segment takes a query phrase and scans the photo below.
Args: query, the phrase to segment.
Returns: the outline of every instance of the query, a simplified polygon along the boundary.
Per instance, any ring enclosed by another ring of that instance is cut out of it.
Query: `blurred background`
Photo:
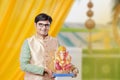
[[[34,19],[36,15],[42,12],[49,14],[53,18],[53,22],[50,29],[49,34],[50,35],[54,37],[58,37],[60,44],[65,46],[68,47],[78,47],[82,48],[82,80],[120,80],[120,68],[119,70],[120,64],[120,0],[0,0],[0,80],[23,80],[24,72],[20,70],[20,66],[19,59],[21,46],[24,40],[29,37],[35,33],[34,24]]]

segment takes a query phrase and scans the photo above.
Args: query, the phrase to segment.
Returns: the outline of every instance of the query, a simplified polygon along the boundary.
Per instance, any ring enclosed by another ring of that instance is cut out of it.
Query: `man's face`
[[[39,21],[36,23],[35,23],[37,34],[41,36],[46,36],[48,33],[50,25],[50,23],[47,19],[46,21]]]

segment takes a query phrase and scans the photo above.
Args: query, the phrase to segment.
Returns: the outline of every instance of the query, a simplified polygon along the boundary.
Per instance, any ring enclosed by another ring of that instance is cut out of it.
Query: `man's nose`
[[[43,24],[43,28],[46,28],[45,24],[44,26]]]

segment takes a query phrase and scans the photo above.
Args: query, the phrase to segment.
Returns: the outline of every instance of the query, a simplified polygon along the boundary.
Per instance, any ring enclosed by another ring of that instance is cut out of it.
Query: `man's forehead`
[[[39,21],[36,23],[44,23],[42,24],[46,23],[50,24],[51,23],[47,20],[45,21]]]

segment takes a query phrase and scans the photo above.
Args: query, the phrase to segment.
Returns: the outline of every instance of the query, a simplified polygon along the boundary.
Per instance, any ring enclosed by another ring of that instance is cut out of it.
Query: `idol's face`
[[[60,51],[60,56],[62,60],[66,58],[66,51]]]

